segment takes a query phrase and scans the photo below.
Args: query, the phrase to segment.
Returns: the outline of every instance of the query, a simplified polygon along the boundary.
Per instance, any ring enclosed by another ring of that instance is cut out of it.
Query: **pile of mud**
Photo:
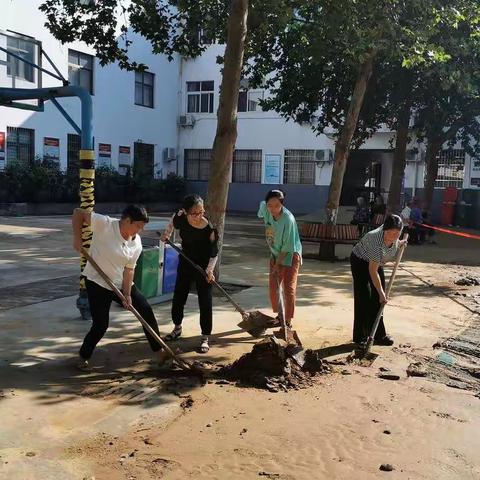
[[[480,278],[469,275],[464,275],[459,278],[453,282],[457,285],[462,286],[480,286]]]
[[[333,371],[328,363],[320,357],[317,351],[307,350],[293,357],[294,352],[285,342],[272,336],[265,339],[255,345],[250,353],[245,354],[233,363],[225,367],[219,372],[220,376],[244,386],[249,386],[268,390],[274,392],[305,388],[313,385],[316,376]]]

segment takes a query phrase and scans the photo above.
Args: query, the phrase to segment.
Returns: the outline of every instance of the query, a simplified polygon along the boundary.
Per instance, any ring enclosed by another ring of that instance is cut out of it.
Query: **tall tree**
[[[455,2],[443,0],[377,1],[361,0],[356,2],[335,0],[319,2],[306,2],[296,10],[296,17],[268,50],[273,53],[267,60],[259,51],[252,77],[258,82],[265,76],[272,95],[265,103],[268,108],[276,110],[300,123],[309,123],[319,134],[329,128],[337,131],[334,163],[327,207],[328,218],[334,223],[338,209],[344,174],[351,147],[369,135],[383,123],[387,123],[391,115],[380,102],[378,109],[364,103],[369,94],[370,85],[377,69],[387,71],[391,82],[385,85],[377,82],[382,92],[372,92],[371,99],[386,98],[394,73],[398,66],[409,67],[415,59],[429,57],[432,62],[445,60],[442,47],[431,41],[440,22],[457,22],[459,14]],[[408,104],[402,102],[404,109],[402,121],[408,116]],[[399,142],[398,158],[405,157]],[[401,118],[397,101],[396,122]]]

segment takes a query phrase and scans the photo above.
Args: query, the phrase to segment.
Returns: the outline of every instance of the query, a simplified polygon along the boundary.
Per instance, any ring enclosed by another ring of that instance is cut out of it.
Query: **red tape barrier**
[[[443,228],[425,224],[414,222],[418,225],[427,228],[454,235],[466,238],[480,240],[480,235],[470,234],[468,233],[455,231]]]

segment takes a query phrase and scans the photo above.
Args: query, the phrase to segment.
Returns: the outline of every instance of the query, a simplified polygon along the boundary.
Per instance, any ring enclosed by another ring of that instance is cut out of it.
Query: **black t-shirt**
[[[173,219],[173,224],[174,228],[179,230],[180,235],[182,242],[182,249],[188,257],[203,268],[206,268],[210,259],[216,257],[218,253],[218,234],[216,229],[214,229],[210,223],[205,227],[200,229],[194,227],[189,223],[185,214],[181,215],[176,214]]]

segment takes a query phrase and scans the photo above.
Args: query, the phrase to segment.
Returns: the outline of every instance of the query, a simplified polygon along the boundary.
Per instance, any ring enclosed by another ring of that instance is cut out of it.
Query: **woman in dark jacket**
[[[201,197],[195,194],[186,196],[183,203],[183,208],[174,215],[163,235],[163,239],[169,238],[174,229],[179,230],[183,252],[194,262],[206,271],[206,278],[188,263],[184,258],[180,257],[178,267],[171,312],[174,325],[172,332],[165,337],[165,341],[175,341],[182,335],[182,323],[184,315],[184,307],[187,300],[191,284],[195,282],[200,310],[200,323],[202,336],[199,353],[207,353],[209,349],[209,339],[212,329],[212,286],[210,282],[215,279],[213,273],[216,264],[218,252],[218,235],[216,231],[205,217],[204,203]]]

